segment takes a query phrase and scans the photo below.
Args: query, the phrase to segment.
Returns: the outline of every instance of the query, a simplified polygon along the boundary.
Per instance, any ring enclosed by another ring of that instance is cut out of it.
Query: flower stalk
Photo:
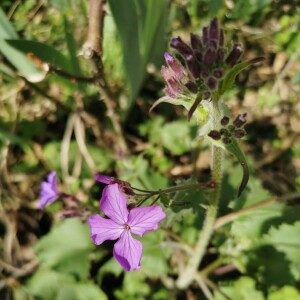
[[[214,224],[217,217],[220,194],[221,191],[222,177],[223,149],[219,147],[212,145],[212,161],[211,165],[212,175],[212,179],[216,185],[209,195],[209,205],[207,209],[206,216],[204,222],[203,227],[199,234],[198,240],[195,247],[194,254],[188,260],[186,266],[180,274],[176,283],[178,288],[183,289],[187,288],[193,281],[197,275],[198,267],[201,263],[205,254],[208,245],[214,230]],[[213,116],[214,128],[218,129],[220,125],[221,115],[218,104],[219,100],[215,99],[213,101],[213,108],[212,112]]]

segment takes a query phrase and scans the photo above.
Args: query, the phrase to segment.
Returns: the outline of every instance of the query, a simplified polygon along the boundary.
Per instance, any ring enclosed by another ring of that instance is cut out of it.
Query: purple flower
[[[41,187],[40,196],[40,200],[39,198],[40,203],[39,207],[40,209],[44,209],[44,208],[48,203],[52,203],[53,202],[58,198],[60,193],[59,193],[57,189],[56,178],[56,172],[54,171],[50,173],[49,173],[47,177],[47,181],[42,182]]]
[[[105,187],[100,203],[100,208],[109,219],[104,218],[99,215],[93,215],[87,220],[90,227],[92,241],[97,245],[101,245],[105,240],[119,240],[114,244],[113,254],[115,258],[126,271],[132,271],[140,268],[140,264],[143,246],[141,242],[132,237],[132,233],[137,235],[142,236],[149,231],[156,230],[160,221],[165,218],[165,214],[160,206],[138,207],[128,211],[126,204],[127,197],[119,190],[119,186],[115,183]]]

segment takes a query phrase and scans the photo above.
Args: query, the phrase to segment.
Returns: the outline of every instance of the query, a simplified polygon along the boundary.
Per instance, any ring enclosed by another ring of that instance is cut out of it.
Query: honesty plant
[[[74,196],[58,192],[56,185],[56,172],[51,172],[48,177],[48,182],[43,182],[40,201],[40,208],[44,208],[46,204],[51,203],[59,196],[64,202],[64,217],[80,217],[89,224],[92,240],[97,246],[108,240],[117,240],[113,249],[113,256],[126,271],[132,271],[140,268],[140,264],[143,248],[142,243],[131,235],[143,236],[146,232],[156,230],[160,222],[165,218],[165,214],[161,207],[153,204],[159,201],[166,207],[171,205],[167,194],[183,190],[202,189],[209,190],[207,210],[202,231],[199,232],[198,240],[193,250],[193,254],[188,256],[186,265],[181,268],[176,284],[178,288],[182,289],[187,287],[199,277],[198,268],[204,256],[212,234],[218,210],[223,172],[223,158],[225,152],[233,154],[239,162],[243,170],[243,175],[236,195],[240,196],[247,184],[249,176],[247,162],[240,145],[239,140],[247,134],[244,128],[247,118],[246,112],[235,117],[231,116],[230,111],[222,99],[223,94],[231,88],[238,73],[249,65],[262,61],[262,57],[240,62],[243,50],[241,45],[237,43],[226,43],[223,29],[219,25],[218,21],[215,17],[208,26],[203,27],[201,35],[190,33],[190,43],[185,42],[179,37],[173,38],[170,43],[173,52],[163,54],[167,65],[162,67],[161,72],[166,84],[163,91],[165,95],[154,103],[151,110],[161,103],[165,102],[176,105],[182,105],[188,112],[188,120],[195,118],[199,128],[199,135],[210,145],[212,152],[211,179],[204,183],[192,183],[174,186],[163,190],[151,191],[143,190],[132,187],[130,183],[108,176],[100,174],[95,175],[95,180],[108,185],[104,188],[100,203],[100,209],[106,217],[90,213],[83,209],[80,201]],[[142,206],[148,199],[154,197],[150,206]],[[71,199],[72,206],[67,205]],[[127,204],[128,196],[131,202]]]

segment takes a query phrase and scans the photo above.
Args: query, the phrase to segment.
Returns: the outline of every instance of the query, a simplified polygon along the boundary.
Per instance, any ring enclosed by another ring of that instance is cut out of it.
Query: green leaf
[[[249,178],[249,169],[247,161],[243,152],[237,139],[233,138],[232,137],[232,142],[229,144],[225,144],[225,146],[226,150],[235,156],[238,160],[241,166],[242,166],[243,172],[242,180],[241,181],[238,192],[238,196],[239,198],[241,194],[245,188],[248,182]]]
[[[8,44],[21,51],[25,54],[29,53],[33,53],[33,54],[44,62],[55,65],[57,67],[69,72],[73,71],[71,67],[71,65],[69,59],[62,54],[57,50],[51,46],[39,42],[27,40],[20,40],[16,39],[14,40],[6,40]]]
[[[147,277],[154,278],[161,278],[167,275],[168,271],[169,271],[168,260],[173,250],[169,247],[163,247],[164,236],[165,236],[163,231],[158,229],[158,230],[145,234],[142,238],[139,238],[143,244],[143,254],[141,262],[142,268],[141,266],[141,270]]]
[[[162,146],[168,150],[171,154],[176,155],[181,155],[187,152],[189,152],[192,147],[192,142],[189,124],[184,120],[179,120],[169,123],[165,124],[160,131],[160,139]]]
[[[35,252],[44,265],[54,268],[64,273],[69,273],[74,274],[80,278],[84,279],[88,276],[89,268],[89,254],[93,246],[89,236],[89,231],[86,224],[82,224],[79,219],[68,219],[63,222],[58,224],[52,228],[51,232],[46,236],[39,240],[35,246]]]
[[[300,294],[298,290],[295,287],[291,286],[284,286],[284,287],[274,292],[270,293],[270,294],[267,299],[268,300],[300,300]]]
[[[258,248],[253,251],[246,253],[248,262],[247,265],[247,273],[252,275],[256,280],[259,285],[265,289],[272,289],[276,288],[281,287],[287,284],[294,284],[295,282],[290,269],[289,263],[284,254],[275,249],[273,246],[267,245]]]
[[[244,277],[241,277],[237,280],[233,282],[229,286],[225,287],[220,286],[221,290],[231,299],[242,300],[264,300],[264,297],[262,292],[257,290],[255,286],[255,281],[251,278],[243,276]],[[215,300],[224,300],[224,297],[217,292],[215,292]]]
[[[259,57],[246,61],[242,62],[236,65],[227,73],[219,86],[218,92],[219,96],[223,95],[226,91],[230,89],[234,83],[236,76],[244,69],[253,64],[263,61],[266,58],[260,57]]]
[[[34,82],[38,82],[44,79],[45,75],[45,72],[38,70],[38,69],[31,60],[26,57],[23,53],[17,50],[6,42],[7,39],[17,39],[18,37],[17,33],[14,30],[2,9],[0,7],[0,51],[6,58],[21,74],[23,76],[29,81]]]
[[[33,299],[54,300],[52,299],[61,300],[96,300],[107,300],[108,298],[102,290],[91,282],[76,282],[74,277],[68,274],[60,273],[50,269],[42,268],[37,271],[26,283],[24,289],[27,296],[35,297]],[[19,291],[16,292],[17,296],[19,295],[20,299],[28,299],[30,298],[25,298],[25,294],[22,298]]]
[[[158,50],[162,56],[163,49],[162,49],[161,45],[165,45],[165,26],[167,18],[165,16],[167,1],[163,0],[143,0],[139,1],[125,0],[121,1],[115,0],[108,0],[110,8],[120,35],[121,42],[123,50],[123,60],[125,69],[128,76],[128,82],[130,90],[130,95],[131,99],[135,98],[146,76],[146,67],[156,55]]]
[[[300,232],[300,220],[292,225],[288,224],[283,224],[278,228],[271,228],[267,235],[264,236],[264,242],[268,243],[272,245],[279,251],[283,252],[288,260],[291,262],[291,267],[292,271],[296,278],[296,279],[300,279],[300,244],[299,240]]]
[[[52,300],[56,298],[60,290],[64,288],[65,286],[69,286],[75,283],[75,278],[69,274],[60,273],[50,269],[46,268],[42,268],[35,272],[34,274],[26,283],[26,294],[32,296],[37,298],[35,299]]]
[[[149,296],[151,293],[151,289],[149,285],[146,281],[145,275],[143,274],[141,270],[137,270],[139,271],[131,272],[127,272],[125,273],[123,282],[122,289],[117,289],[114,294],[116,297],[116,299],[124,300],[133,299],[147,299],[149,298],[144,296]]]
[[[189,112],[195,100],[189,97],[181,95],[182,96],[175,99],[165,96],[161,98],[156,101],[155,102],[150,109],[150,112],[158,105],[161,103],[169,103],[173,105],[182,105]],[[202,123],[208,120],[208,111],[201,105],[199,105],[193,114],[193,117],[195,117],[198,123]]]

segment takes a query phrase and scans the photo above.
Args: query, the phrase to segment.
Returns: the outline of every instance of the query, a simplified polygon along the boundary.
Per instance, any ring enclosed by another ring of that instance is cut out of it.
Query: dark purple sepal
[[[178,38],[173,38],[171,41],[170,46],[175,49],[185,58],[186,58],[186,56],[194,54],[193,53],[193,51],[191,47],[184,42],[182,40],[180,37],[176,37]]]
[[[189,91],[193,93],[197,93],[198,89],[198,88],[195,82],[194,82],[190,80],[185,84],[185,85]]]
[[[219,39],[219,27],[218,20],[217,18],[213,18],[211,22],[210,21],[209,32],[209,38],[210,40],[214,40],[218,41]]]
[[[198,35],[191,33],[190,36],[191,48],[192,46],[193,50],[198,50],[198,51],[202,49],[202,44],[201,39]]]
[[[239,44],[234,44],[234,45],[231,51],[228,55],[225,61],[227,65],[231,67],[235,65],[238,61],[242,53],[242,46]]]
[[[216,60],[216,51],[214,49],[210,48],[208,48],[205,54],[204,53],[203,62],[206,66],[210,66],[214,64]]]
[[[200,64],[194,55],[188,55],[186,59],[187,66],[194,78],[196,79],[200,77],[201,68]]]
[[[208,88],[208,89],[213,90],[215,90],[217,86],[217,80],[215,78],[211,77],[210,76],[207,80],[207,84],[206,84]]]

